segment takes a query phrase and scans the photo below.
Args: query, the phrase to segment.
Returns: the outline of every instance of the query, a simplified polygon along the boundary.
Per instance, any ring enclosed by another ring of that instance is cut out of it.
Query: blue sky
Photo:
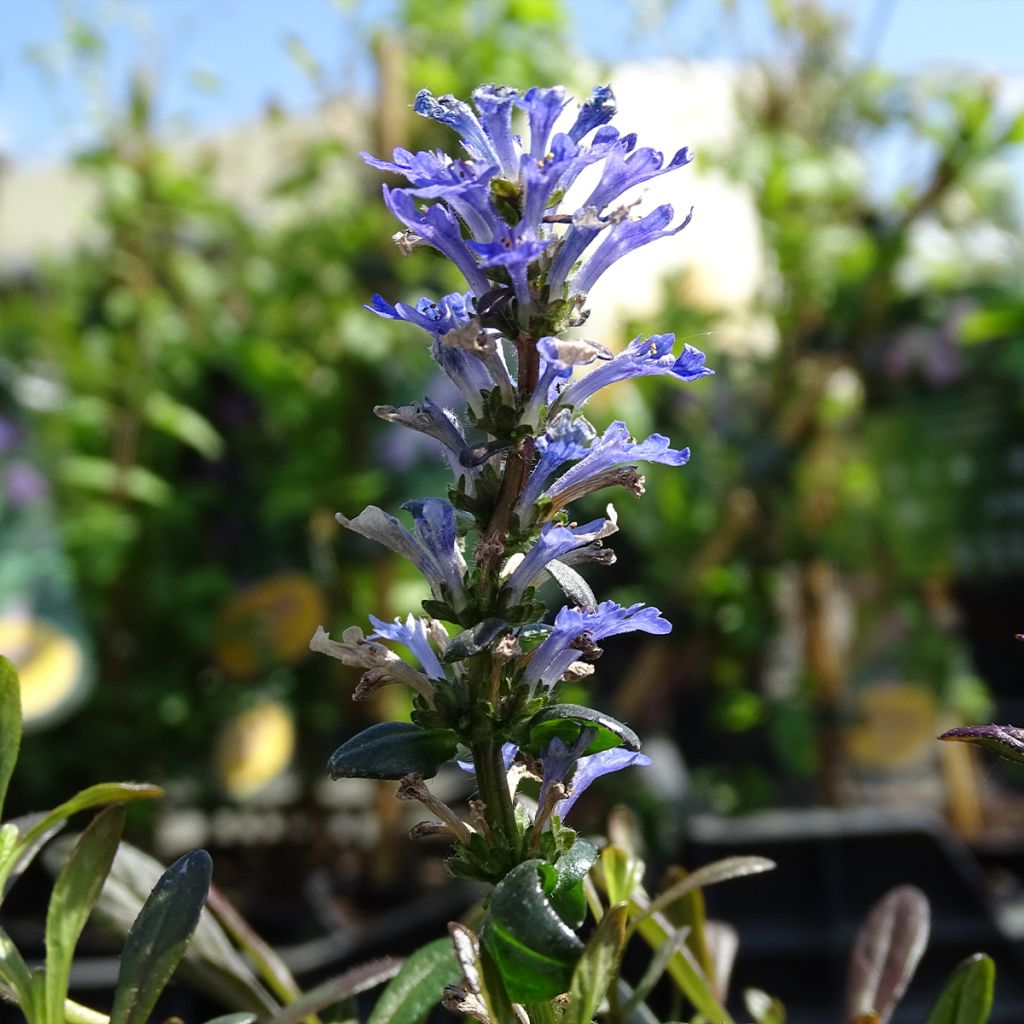
[[[325,69],[328,88],[371,87],[373,79],[364,44],[372,28],[394,17],[395,0],[80,0],[61,4],[55,0],[0,0],[0,151],[18,163],[56,160],[89,139],[90,111],[105,90],[118,96],[130,68],[142,65],[159,78],[164,117],[206,132],[257,116],[270,99],[289,109],[306,109],[317,101],[317,90],[288,54],[286,39],[294,36]],[[854,51],[898,70],[914,70],[953,63],[1011,74],[1024,81],[1024,0],[827,0],[828,6],[845,10],[854,21]],[[766,34],[762,0],[738,0],[734,31],[725,30],[717,0],[568,0],[581,51],[608,62],[665,55],[736,60],[760,51]],[[28,54],[47,53],[66,67],[68,58],[53,49],[60,36],[61,9],[81,8],[105,20],[110,48],[107,77],[82,88],[69,89],[67,74],[48,81]],[[641,12],[666,6],[672,12],[655,33],[645,29]]]

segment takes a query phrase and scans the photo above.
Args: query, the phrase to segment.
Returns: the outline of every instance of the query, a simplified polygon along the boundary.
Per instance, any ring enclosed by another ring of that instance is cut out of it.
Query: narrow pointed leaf
[[[432,778],[443,764],[454,756],[457,744],[456,733],[447,729],[424,729],[412,723],[400,722],[384,722],[372,726],[343,743],[330,758],[329,769],[332,778],[366,778],[384,780],[398,780],[411,773],[417,773],[426,778]]]
[[[22,724],[20,696],[20,686],[18,676],[12,664],[7,658],[0,655],[0,815],[1,817],[9,783],[17,761],[20,747]]]
[[[256,1024],[257,1018],[255,1014],[248,1012],[238,1012],[219,1016],[215,1018],[207,1020],[204,1024]]]
[[[665,917],[677,928],[687,927],[688,931],[686,942],[705,975],[712,979],[715,974],[714,965],[706,943],[705,932],[706,914],[703,894],[700,889],[691,889],[674,902],[666,906],[664,910]],[[662,888],[666,890],[684,881],[689,873],[679,866],[672,866],[665,873]]]
[[[734,856],[717,861],[698,869],[672,885],[652,901],[648,910],[649,914],[659,913],[679,900],[689,892],[716,884],[772,870],[776,867],[774,862],[766,858],[758,856]]]
[[[994,725],[959,727],[951,729],[939,736],[939,740],[966,742],[989,749],[1006,759],[1024,764],[1024,730],[1010,725]]]
[[[68,992],[68,979],[76,945],[110,869],[124,827],[125,808],[122,803],[102,810],[79,838],[55,881],[48,907],[45,933],[46,961],[45,1002],[47,1017],[54,1020],[60,1019]]]
[[[737,931],[726,922],[711,920],[705,922],[704,933],[713,968],[710,978],[717,998],[723,1002],[727,1001],[732,971],[738,950],[739,938]]]
[[[375,987],[395,977],[401,968],[403,962],[396,958],[383,958],[376,961],[353,968],[316,986],[299,999],[282,1010],[270,1020],[268,1024],[297,1024],[326,1007],[350,998]]]
[[[462,976],[462,971],[449,938],[441,938],[431,942],[419,949],[408,958],[378,998],[370,1015],[368,1024],[418,1024],[441,999],[446,986],[458,984]]]
[[[628,912],[627,904],[620,904],[609,909],[588,942],[572,975],[569,998],[562,1024],[590,1024],[596,1015],[597,1010],[616,974],[624,943]]]
[[[948,980],[925,1024],[984,1024],[988,1022],[993,1000],[995,976],[995,965],[991,958],[983,954],[974,954],[959,965]]]
[[[858,934],[851,957],[848,979],[847,1020],[854,1021],[873,1012],[882,1024],[886,1024],[910,981],[927,944],[930,924],[930,909],[927,899],[921,891],[911,886],[900,886],[890,891],[875,905]]]
[[[149,896],[127,937],[122,954],[118,980],[111,1015],[111,1024],[145,1024],[159,996],[177,966],[198,923],[212,876],[212,860],[205,850],[194,850],[180,858],[165,871]]]
[[[0,978],[15,994],[20,1005],[24,1008],[26,1018],[32,1019],[34,996],[32,976],[19,951],[5,931],[0,928]]]
[[[651,992],[664,973],[671,958],[686,939],[689,929],[686,925],[676,931],[656,950],[643,975],[622,1007],[623,1017],[629,1017],[643,1002]]]
[[[644,863],[619,846],[610,845],[601,850],[600,861],[601,876],[611,905],[633,899],[636,890],[639,886],[644,872]]]
[[[516,866],[494,890],[481,932],[481,941],[497,965],[509,996],[513,1002],[532,1003],[550,999],[568,990],[575,965],[584,945],[559,916],[542,888],[540,869],[544,862],[531,859]]]

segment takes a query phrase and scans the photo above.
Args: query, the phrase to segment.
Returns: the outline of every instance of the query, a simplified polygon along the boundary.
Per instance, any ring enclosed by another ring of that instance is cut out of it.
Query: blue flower
[[[586,261],[570,283],[569,295],[587,295],[597,280],[616,262],[636,249],[662,238],[672,236],[685,228],[692,218],[692,209],[680,224],[672,228],[668,227],[674,215],[673,206],[665,204],[636,220],[626,219],[609,230],[596,250]]]
[[[368,639],[373,640],[380,638],[403,644],[418,661],[425,674],[432,680],[446,679],[446,674],[429,642],[425,624],[422,619],[409,614],[403,624],[398,618],[391,622],[386,622],[370,615],[370,620],[376,630]]]
[[[662,153],[648,147],[633,150],[636,139],[635,135],[613,137],[609,133],[601,151],[605,159],[600,180],[586,200],[580,205],[581,216],[565,235],[551,268],[548,279],[553,295],[561,288],[573,267],[588,246],[602,230],[617,223],[622,218],[603,213],[608,206],[631,188],[686,165],[692,158],[687,147],[678,151],[668,163],[664,165]],[[641,245],[654,240],[653,236],[636,243]],[[575,288],[579,293],[589,289]]]
[[[646,766],[652,763],[648,755],[622,748],[614,748],[587,755],[582,753],[593,739],[589,730],[584,729],[579,739],[569,747],[558,737],[553,738],[542,755],[543,771],[543,780],[538,802],[541,809],[545,807],[549,788],[557,782],[567,786],[566,795],[555,803],[552,813],[563,821],[577,800],[594,781],[601,777],[634,765]]]
[[[421,211],[408,191],[400,189],[390,189],[385,185],[383,191],[385,204],[395,217],[419,238],[446,256],[463,274],[473,293],[478,296],[487,291],[489,286],[474,257],[463,239],[458,219],[444,205],[434,203]]]
[[[431,354],[441,368],[457,387],[474,413],[478,415],[482,412],[483,392],[494,388],[495,382],[481,359],[475,354],[460,346],[447,344],[442,337],[436,338],[431,347]]]
[[[422,403],[414,403],[399,407],[380,405],[374,407],[374,413],[382,419],[408,428],[427,435],[439,441],[451,454],[453,467],[458,472],[465,472],[464,468],[460,470],[462,455],[467,446],[464,435],[457,419],[453,413],[440,407],[427,396]]]
[[[574,142],[578,142],[590,132],[611,120],[617,109],[615,98],[610,85],[593,87],[591,98],[581,105],[576,120],[568,133]]]
[[[465,595],[463,578],[467,567],[458,541],[453,507],[446,501],[435,497],[406,503],[403,507],[413,514],[415,535],[403,526],[397,519],[376,506],[369,506],[352,520],[337,512],[336,519],[341,525],[367,538],[378,542],[411,561],[429,582],[435,598],[443,599],[442,585],[447,587],[453,600],[460,604]]]
[[[588,365],[598,359],[612,359],[612,352],[598,343],[582,339],[564,339],[548,336],[540,338],[536,346],[540,359],[538,382],[523,413],[522,422],[534,427],[539,426],[541,409],[551,404],[558,396],[557,385],[572,375],[575,366]]]
[[[533,505],[538,499],[548,478],[566,463],[584,458],[596,432],[591,424],[582,417],[576,417],[568,410],[562,410],[549,425],[545,435],[536,439],[536,446],[539,457],[532,470],[526,486],[514,509],[522,521],[529,514]]]
[[[578,462],[555,480],[540,496],[550,501],[554,510],[560,509],[586,494],[619,481],[612,472],[617,467],[639,461],[653,462],[675,466],[684,465],[689,459],[690,453],[688,448],[676,450],[670,448],[670,440],[663,435],[653,434],[641,442],[634,441],[623,421],[614,421],[601,436],[592,443]]]
[[[539,536],[533,545],[523,556],[505,582],[504,591],[511,600],[518,601],[524,593],[544,571],[549,563],[576,549],[589,545],[615,532],[617,528],[614,519],[601,519],[579,526],[563,526],[548,522],[542,528]]]
[[[638,336],[620,353],[597,367],[593,371],[566,387],[557,397],[557,405],[577,408],[600,389],[615,383],[636,377],[669,374],[687,383],[715,373],[704,365],[705,354],[687,343],[678,357],[673,354],[675,337],[673,333],[645,337]]]
[[[468,105],[450,94],[434,97],[429,89],[423,89],[416,96],[413,107],[416,113],[451,127],[461,136],[464,146],[471,156],[484,160],[493,165],[500,166],[500,161],[492,142],[485,129]]]
[[[484,85],[474,90],[472,97],[480,116],[484,130],[493,148],[502,174],[505,178],[514,179],[517,170],[518,156],[511,121],[513,109],[518,99],[518,90],[509,87],[492,85]]]
[[[608,637],[634,631],[641,631],[657,635],[668,634],[672,627],[657,608],[640,603],[625,607],[613,601],[603,601],[592,612],[576,607],[564,607],[557,613],[552,631],[533,653],[524,671],[522,679],[529,686],[532,695],[538,685],[549,688],[559,681],[572,663],[579,659],[581,648],[575,645],[582,639],[595,643]]]
[[[402,302],[391,305],[378,294],[374,294],[370,304],[364,304],[364,308],[383,318],[407,322],[419,327],[436,337],[462,326],[471,318],[473,310],[473,297],[471,293],[464,294],[456,292],[444,296],[436,302],[426,297],[419,299],[414,308]]]
[[[559,86],[549,88],[531,87],[518,102],[519,106],[527,112],[530,132],[530,141],[529,156],[534,161],[541,161],[548,150],[548,141],[555,123],[568,102],[564,88]]]

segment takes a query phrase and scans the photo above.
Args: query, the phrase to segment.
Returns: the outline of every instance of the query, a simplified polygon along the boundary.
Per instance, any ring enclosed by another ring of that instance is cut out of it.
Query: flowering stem
[[[518,846],[518,829],[502,756],[501,742],[491,734],[482,736],[471,745],[478,789],[488,823],[495,834],[502,837],[511,846]]]

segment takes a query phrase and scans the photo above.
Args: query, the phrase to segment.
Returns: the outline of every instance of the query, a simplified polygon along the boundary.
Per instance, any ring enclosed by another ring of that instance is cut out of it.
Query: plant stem
[[[511,846],[518,847],[519,832],[502,757],[501,743],[492,734],[474,740],[472,748],[478,790],[485,807],[485,817],[492,830]]]

